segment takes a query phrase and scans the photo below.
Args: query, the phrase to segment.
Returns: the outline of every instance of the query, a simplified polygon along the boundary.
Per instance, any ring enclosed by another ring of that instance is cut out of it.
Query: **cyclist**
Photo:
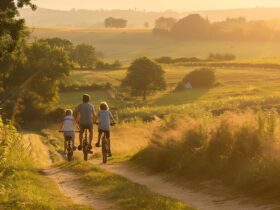
[[[66,153],[67,142],[66,141],[67,137],[71,137],[72,142],[73,146],[73,150],[76,150],[75,141],[75,126],[79,131],[79,127],[76,122],[74,118],[73,117],[73,113],[71,109],[67,109],[65,112],[65,116],[63,122],[61,126],[60,131],[63,131],[65,140],[64,143],[64,153]]]
[[[82,150],[82,146],[83,134],[86,128],[87,129],[89,130],[89,140],[90,150],[92,149],[93,131],[93,122],[95,121],[96,117],[95,111],[93,105],[89,103],[90,101],[90,97],[88,94],[84,94],[83,97],[83,103],[79,105],[78,106],[76,109],[76,118],[77,122],[79,122],[80,131],[79,138],[80,143],[78,147],[78,150]]]
[[[106,102],[102,102],[100,105],[100,110],[97,116],[99,128],[98,129],[98,141],[95,145],[97,146],[95,147],[100,147],[100,142],[102,134],[104,133],[108,141],[108,149],[109,147],[108,156],[110,157],[112,156],[110,144],[110,129],[111,121],[112,119],[112,123],[115,124],[115,121],[110,111],[109,112],[109,107]]]

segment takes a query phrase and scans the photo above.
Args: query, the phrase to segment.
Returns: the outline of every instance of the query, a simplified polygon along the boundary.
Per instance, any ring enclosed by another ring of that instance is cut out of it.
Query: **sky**
[[[132,9],[136,8],[140,10],[157,11],[169,10],[182,11],[210,10],[221,9],[245,8],[266,7],[280,7],[280,0],[171,0],[109,0],[33,0],[37,6],[43,8],[58,9],[65,10],[69,10],[73,8],[80,9],[87,9],[91,10],[100,9]]]

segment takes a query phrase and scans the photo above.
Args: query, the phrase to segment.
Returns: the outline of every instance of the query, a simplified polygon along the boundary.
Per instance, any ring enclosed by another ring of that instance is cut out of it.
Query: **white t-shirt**
[[[74,126],[74,118],[71,116],[67,116],[64,118],[63,127],[63,131],[75,131]]]
[[[103,110],[99,112],[97,116],[99,121],[99,129],[107,131],[110,131],[110,119],[113,119],[111,112],[110,112],[106,110]]]

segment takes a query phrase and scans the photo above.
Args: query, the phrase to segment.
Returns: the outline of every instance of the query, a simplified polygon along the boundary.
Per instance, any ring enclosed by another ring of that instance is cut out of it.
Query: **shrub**
[[[226,53],[227,54],[220,54],[218,53],[214,54],[210,53],[210,55],[208,57],[209,60],[218,61],[231,61],[236,59],[235,55]]]
[[[155,60],[156,62],[165,64],[169,64],[173,63],[173,59],[171,57],[165,56],[167,57],[163,57],[157,58]]]
[[[276,141],[279,126],[275,127],[275,123],[270,123],[271,115],[275,115],[271,111],[261,112],[254,112],[249,110],[244,112],[228,112],[219,117],[206,119],[187,117],[166,122],[159,128],[155,130],[151,138],[151,145],[133,157],[133,161],[138,163],[155,171],[166,172],[174,174],[187,179],[192,178],[197,178],[205,180],[214,179],[219,179],[235,187],[256,193],[280,192],[279,188],[280,184],[279,178],[280,168],[279,146]],[[263,131],[262,127],[266,127],[265,132]],[[278,118],[278,114],[273,117]],[[260,114],[262,117],[260,121]],[[271,133],[272,130],[276,132]]]
[[[94,83],[90,84],[82,85],[76,83],[71,85],[61,84],[60,87],[60,91],[63,92],[68,92],[79,91],[83,91],[100,90],[109,90],[113,88],[111,83],[104,83],[98,84]]]
[[[95,69],[98,70],[113,70],[121,68],[122,65],[119,60],[117,60],[113,63],[112,64],[101,61],[98,61],[96,64]]]
[[[215,83],[216,78],[214,70],[206,68],[201,68],[203,69],[198,69],[191,72],[177,85],[176,90],[177,91],[184,90],[185,88],[185,84],[189,83],[191,84],[193,88],[206,88],[213,87]]]

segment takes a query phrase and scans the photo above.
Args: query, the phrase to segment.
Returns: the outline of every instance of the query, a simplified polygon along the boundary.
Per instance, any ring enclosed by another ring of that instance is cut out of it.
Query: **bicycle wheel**
[[[68,161],[71,161],[72,160],[73,152],[72,151],[68,151],[67,153],[67,157]]]
[[[103,163],[107,163],[107,143],[105,138],[103,138],[102,141],[102,151]]]
[[[67,160],[70,161],[71,161],[73,154],[73,152],[70,141],[68,141],[67,146]]]
[[[84,152],[84,161],[87,161],[88,159],[88,153],[86,152]]]

